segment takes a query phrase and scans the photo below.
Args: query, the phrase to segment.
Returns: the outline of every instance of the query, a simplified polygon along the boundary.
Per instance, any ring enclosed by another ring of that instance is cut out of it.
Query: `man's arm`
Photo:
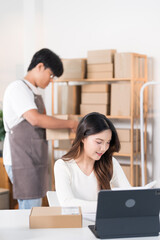
[[[43,128],[58,129],[69,128],[73,130],[73,131],[77,131],[76,130],[78,124],[78,121],[70,120],[64,120],[52,117],[44,114],[40,114],[36,109],[31,109],[23,114],[23,118],[25,118],[31,125],[36,126]]]

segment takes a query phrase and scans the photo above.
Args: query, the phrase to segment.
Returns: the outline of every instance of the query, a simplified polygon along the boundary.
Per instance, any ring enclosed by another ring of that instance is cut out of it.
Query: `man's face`
[[[54,75],[52,71],[51,72],[50,68],[43,68],[39,73],[39,78],[37,84],[38,82],[38,87],[43,88],[41,89],[45,89],[48,85],[49,83],[53,81]]]
[[[43,63],[39,63],[34,69],[33,74],[34,72],[34,85],[37,87],[44,89],[47,87],[50,82],[52,82],[54,77],[55,77],[51,69],[49,68],[45,68],[44,64]]]

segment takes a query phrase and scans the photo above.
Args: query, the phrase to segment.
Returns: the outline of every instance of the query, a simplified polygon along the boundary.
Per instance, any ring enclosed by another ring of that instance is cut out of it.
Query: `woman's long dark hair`
[[[94,172],[97,179],[98,183],[100,189],[110,189],[110,181],[112,177],[113,173],[112,157],[114,152],[118,152],[120,149],[120,144],[116,129],[115,128],[111,121],[104,115],[96,112],[92,112],[83,117],[79,123],[78,128],[77,126],[76,136],[69,151],[61,158],[66,161],[68,160],[75,159],[79,157],[83,150],[83,145],[82,140],[88,136],[102,132],[102,131],[110,129],[112,133],[112,136],[109,148],[101,157],[100,160],[94,162]]]

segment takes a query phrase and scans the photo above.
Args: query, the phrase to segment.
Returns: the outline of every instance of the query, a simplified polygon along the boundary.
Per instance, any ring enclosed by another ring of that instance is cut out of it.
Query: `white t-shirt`
[[[93,170],[89,176],[85,175],[74,160],[66,161],[60,159],[55,162],[54,170],[55,178],[55,184],[57,195],[59,201],[61,206],[81,206],[83,212],[96,212],[98,192],[99,191],[96,177]],[[113,165],[113,174],[112,178],[110,182],[111,188],[115,187],[125,188],[129,188],[131,187],[120,165],[116,159],[112,157]]]
[[[28,88],[26,84],[21,80],[17,80],[13,82],[7,87],[7,88],[4,95],[3,104],[3,113],[4,125],[6,133],[3,150],[3,159],[4,165],[12,165],[10,148],[9,141],[9,130],[16,125],[25,119],[21,116],[27,111],[33,109],[37,109],[37,107],[34,101],[34,96],[32,92],[33,91],[35,94],[39,94],[38,89],[29,82],[27,80],[23,80],[28,84]],[[31,91],[29,87],[33,90]]]

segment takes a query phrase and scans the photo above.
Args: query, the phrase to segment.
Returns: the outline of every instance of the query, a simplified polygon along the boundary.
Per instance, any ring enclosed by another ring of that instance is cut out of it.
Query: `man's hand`
[[[71,124],[71,128],[73,132],[76,132],[78,124],[79,124],[79,122],[74,120],[70,120],[72,121]]]

